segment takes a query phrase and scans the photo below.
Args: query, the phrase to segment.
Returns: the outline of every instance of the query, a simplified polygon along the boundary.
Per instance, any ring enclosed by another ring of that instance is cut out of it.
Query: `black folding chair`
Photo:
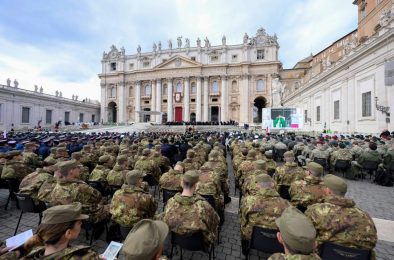
[[[291,199],[291,195],[290,197],[289,190],[290,186],[286,185],[280,185],[279,190],[279,194],[281,198],[282,196],[282,198],[290,201]]]
[[[212,196],[214,195],[202,195],[200,193],[200,196],[202,196],[215,210],[216,211],[217,209],[214,197]]]
[[[82,227],[85,231],[86,235],[86,240],[88,240],[90,236],[90,245],[92,245],[93,239],[95,236],[99,236],[103,231],[105,229],[107,235],[108,233],[108,229],[107,222],[106,220],[96,223],[94,223],[88,220],[83,220],[82,223]],[[89,235],[89,230],[91,234]]]
[[[268,175],[271,177],[274,175],[275,171],[275,169],[271,168],[270,167],[267,171]]]
[[[109,190],[105,189],[103,185],[102,186],[101,182],[97,181],[87,181],[87,185],[88,184],[92,187],[97,190],[101,193],[101,195],[105,197],[110,195],[112,193]]]
[[[177,192],[178,194],[178,191],[175,191],[166,189],[162,189],[163,195],[162,194],[163,202],[163,210],[168,200],[173,197]]]
[[[284,153],[288,150],[286,149],[275,149],[274,152],[274,160],[277,161],[283,161]]]
[[[38,213],[39,215],[39,225],[41,222],[42,216],[42,212],[46,210],[46,206],[44,202],[38,200],[38,204],[36,204],[30,195],[24,194],[15,194],[17,200],[21,211],[17,225],[15,230],[14,235],[16,235],[22,218],[23,213]]]
[[[351,162],[348,160],[342,160],[338,159],[337,161],[336,159],[335,167],[334,165],[336,171],[340,171],[338,172],[342,173],[343,177],[345,177],[345,172],[351,168]]]
[[[323,158],[316,158],[315,156],[314,161],[315,162],[319,164],[323,167],[323,173],[327,168],[327,164],[328,166],[327,159]]]
[[[361,249],[351,248],[339,245],[332,243],[326,242],[321,246],[320,253],[320,257],[324,260],[329,260],[333,259],[338,260],[347,260],[351,259],[358,260],[367,260],[371,259],[371,254],[372,254],[371,250],[365,249]]]
[[[15,194],[19,192],[20,181],[18,179],[12,178],[7,178],[5,179],[4,179],[7,184],[8,189],[9,191],[9,195],[4,209],[7,210],[8,205],[10,201],[11,200],[17,201],[16,202],[17,209],[20,209],[19,204],[18,202]]]
[[[127,236],[132,228],[132,227],[125,226],[121,225],[119,225],[119,227],[120,233],[124,241],[124,238],[125,240]]]
[[[170,259],[172,259],[173,254],[173,250],[175,246],[179,246],[180,248],[180,259],[182,260],[183,258],[183,250],[194,251],[201,251],[205,252],[209,254],[209,259],[215,259],[215,249],[214,244],[206,244],[202,232],[200,232],[202,231],[191,234],[189,234],[181,235],[174,232],[171,232],[171,248]]]
[[[284,249],[277,239],[277,230],[268,229],[256,226],[253,227],[252,236],[249,245],[249,246],[242,250],[246,257],[247,260],[251,249],[256,249],[254,250],[260,251],[264,253],[270,254],[279,252],[282,253],[284,252]]]
[[[147,182],[150,188],[153,187],[154,187],[154,195],[153,193],[154,197],[156,194],[157,189],[158,191],[158,187],[159,183],[158,182],[153,175],[149,174],[147,174],[143,177],[143,181]],[[159,193],[159,200],[160,198],[160,191]]]
[[[362,165],[363,170],[364,170],[370,175],[370,179],[372,179],[372,175],[376,172],[378,168],[379,162],[373,161],[364,161]],[[364,179],[364,174],[362,174],[362,178]]]

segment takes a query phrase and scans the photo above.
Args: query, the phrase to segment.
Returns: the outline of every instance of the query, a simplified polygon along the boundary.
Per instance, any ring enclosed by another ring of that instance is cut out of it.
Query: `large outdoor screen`
[[[263,108],[262,119],[263,128],[274,129],[301,129],[303,126],[303,115],[300,108]]]

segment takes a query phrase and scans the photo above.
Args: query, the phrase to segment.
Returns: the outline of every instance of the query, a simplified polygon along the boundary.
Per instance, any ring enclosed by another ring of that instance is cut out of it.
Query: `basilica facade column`
[[[108,118],[107,95],[107,91],[106,84],[102,83],[100,84],[101,88],[101,107],[100,109],[101,123],[106,123],[108,122]]]
[[[157,79],[156,82],[156,111],[161,112],[161,108],[162,94],[161,79]],[[156,123],[161,123],[161,115],[157,115],[156,118]]]
[[[248,123],[249,117],[249,92],[249,75],[247,74],[242,76],[242,82],[240,90],[241,94],[240,114],[240,123],[243,124]]]
[[[202,121],[201,111],[202,107],[202,103],[201,96],[202,92],[201,83],[201,77],[197,77],[197,87],[196,96],[197,94],[196,101],[196,120],[197,122]]]
[[[118,91],[118,102],[119,100],[118,108],[119,114],[118,112],[118,117],[117,122],[120,123],[124,123],[125,121],[126,104],[125,103],[125,87],[123,83],[119,83],[117,87]]]
[[[156,84],[155,80],[152,80],[151,83],[151,111],[156,111],[156,91],[155,82]],[[150,115],[150,122],[155,122],[156,115]]]
[[[173,91],[172,78],[169,78],[168,81],[168,92],[167,109],[167,120],[169,121],[173,121],[173,117],[174,113],[173,108]]]
[[[229,120],[227,118],[228,108],[227,101],[228,97],[227,92],[227,78],[225,75],[220,77],[222,81],[221,84],[221,116],[220,121],[225,121]]]
[[[209,104],[208,106],[209,100],[209,96],[208,98],[209,93],[208,90],[209,77],[204,77],[204,81],[203,96],[203,121],[208,121],[208,112]]]
[[[137,81],[136,84],[135,91],[135,95],[134,99],[135,103],[135,122],[140,122],[140,115],[139,113],[141,109],[141,81]]]
[[[190,96],[189,77],[186,77],[184,80],[184,115],[183,120],[186,121],[190,121]]]

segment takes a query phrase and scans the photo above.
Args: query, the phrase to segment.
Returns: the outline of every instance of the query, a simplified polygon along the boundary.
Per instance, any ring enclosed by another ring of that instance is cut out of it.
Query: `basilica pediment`
[[[154,69],[166,69],[183,68],[198,67],[202,66],[202,64],[193,60],[177,55],[166,61],[161,63],[162,64],[157,65]]]

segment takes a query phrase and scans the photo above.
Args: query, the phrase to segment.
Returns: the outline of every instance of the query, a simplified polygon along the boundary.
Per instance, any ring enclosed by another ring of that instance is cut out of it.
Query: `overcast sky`
[[[56,90],[62,91],[65,98],[77,93],[81,100],[86,97],[100,99],[99,81],[97,75],[101,70],[101,59],[103,51],[108,52],[110,45],[115,44],[118,48],[124,46],[127,54],[134,54],[139,43],[143,52],[151,51],[153,43],[161,40],[163,48],[167,48],[167,40],[172,39],[174,43],[178,36],[190,38],[192,47],[198,37],[203,38],[208,37],[212,45],[220,45],[223,33],[227,38],[227,44],[241,44],[245,31],[252,37],[259,27],[264,27],[269,35],[277,34],[280,46],[279,56],[284,68],[292,68],[296,62],[312,53],[316,53],[357,27],[357,6],[352,5],[352,0],[196,0],[155,0],[125,1],[111,0],[55,0],[0,0],[0,83],[5,84],[7,78],[18,79],[20,88],[33,90],[35,84],[43,87],[45,93],[54,94]]]

